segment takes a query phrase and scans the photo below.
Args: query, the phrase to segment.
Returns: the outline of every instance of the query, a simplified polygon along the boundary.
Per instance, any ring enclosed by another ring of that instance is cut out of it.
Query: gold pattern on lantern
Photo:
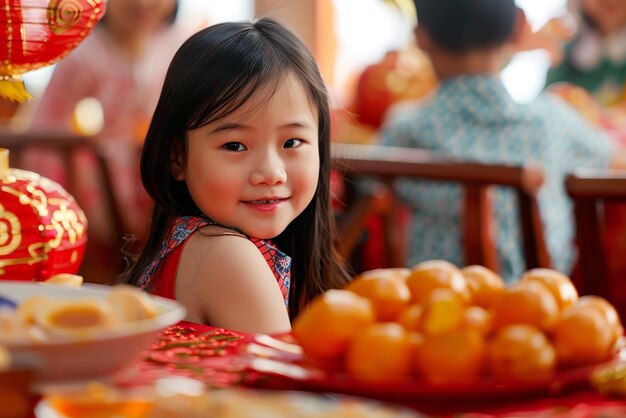
[[[5,211],[4,206],[0,204],[0,255],[4,255],[12,253],[21,243],[21,225],[18,217],[14,213]]]
[[[86,237],[87,220],[83,212],[76,206],[74,198],[65,192],[60,185],[33,172],[8,168],[8,152],[0,148],[0,194],[4,194],[10,203],[7,207],[0,202],[0,276],[15,274],[17,270],[7,269],[8,266],[34,266],[40,263],[45,263],[49,260],[54,261],[50,256],[58,249],[63,249],[64,242],[73,245],[82,243]],[[81,253],[74,248],[68,254],[73,264],[79,260]],[[36,269],[30,272],[36,276],[30,278],[38,281],[40,272]],[[36,239],[32,244],[26,244],[30,239]],[[23,230],[24,225],[28,230]]]
[[[37,263],[46,260],[47,256],[45,254],[40,256],[38,255],[31,256],[27,258],[4,259],[0,259],[0,275],[4,275],[6,272],[3,268],[10,265],[19,265],[28,263],[31,264]]]
[[[69,209],[64,199],[52,198],[48,200],[44,192],[34,185],[30,184],[26,186],[27,194],[16,189],[8,186],[2,186],[2,191],[17,197],[21,204],[31,206],[41,217],[49,215],[49,204],[60,208],[53,211],[51,225],[46,228],[56,232],[47,243],[36,243],[27,248],[32,257],[31,263],[38,262],[46,259],[49,252],[59,246],[66,233],[69,241],[73,244],[85,233],[86,218],[81,217],[73,210]],[[11,213],[14,222],[9,222],[12,230],[8,231],[7,224],[0,224],[0,245],[10,237],[18,236],[18,241],[9,248],[0,247],[0,255],[10,254],[17,248],[21,239],[21,225],[17,216]],[[20,264],[25,260],[11,259],[0,263],[0,269],[4,266],[11,264]],[[8,176],[1,180],[5,183],[12,176]],[[43,232],[43,225],[38,225],[39,230]],[[8,213],[1,209],[0,215]],[[2,234],[6,229],[6,235]]]
[[[48,8],[48,22],[53,33],[60,34],[74,26],[79,19],[83,11],[81,4],[74,0],[50,0]]]
[[[56,248],[60,245],[65,232],[71,244],[74,244],[82,235],[84,231],[84,226],[80,223],[76,212],[68,209],[64,204],[59,209],[54,211],[51,221],[51,225],[47,228],[56,230],[55,238],[49,242],[52,248]]]
[[[25,189],[29,194],[20,191],[14,188],[7,186],[2,186],[1,190],[9,194],[16,196],[22,205],[28,205],[35,209],[41,217],[48,216],[48,207],[47,198],[44,192],[32,184],[28,184]]]
[[[11,17],[11,8],[9,2],[5,2],[5,8],[7,27],[7,49],[8,47],[7,56],[12,58],[13,51],[12,53],[13,31],[13,23]],[[8,58],[5,62],[5,64],[9,64]]]
[[[29,259],[26,260],[31,264],[38,262],[43,261],[47,259],[47,255],[50,251],[50,246],[45,243],[41,242],[37,242],[29,245],[27,250],[29,254]]]

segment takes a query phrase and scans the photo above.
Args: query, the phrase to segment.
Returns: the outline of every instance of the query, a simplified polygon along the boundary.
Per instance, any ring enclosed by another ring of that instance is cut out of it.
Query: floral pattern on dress
[[[182,216],[174,219],[169,232],[165,239],[159,252],[148,268],[147,268],[138,281],[137,286],[143,290],[149,290],[153,285],[152,281],[162,261],[170,252],[181,244],[190,236],[199,229],[207,225],[213,225],[217,223],[207,218],[192,216]],[[289,291],[291,283],[290,278],[291,262],[291,258],[276,248],[271,242],[251,237],[246,236],[261,252],[273,273],[279,286],[285,302],[285,306],[288,307]]]
[[[272,270],[281,290],[286,306],[288,306],[288,300],[290,284],[290,280],[291,258],[282,253],[275,247],[270,242],[254,238],[249,238],[259,249],[264,257],[269,266]]]

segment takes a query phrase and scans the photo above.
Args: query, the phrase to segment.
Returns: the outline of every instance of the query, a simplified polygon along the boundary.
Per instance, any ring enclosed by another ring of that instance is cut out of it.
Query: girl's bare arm
[[[178,270],[176,285],[176,299],[188,308],[188,320],[207,323],[211,325],[244,332],[267,333],[287,332],[291,329],[287,310],[280,290],[272,271],[256,246],[246,238],[234,235],[215,235],[209,236],[198,233],[193,235],[183,251]]]

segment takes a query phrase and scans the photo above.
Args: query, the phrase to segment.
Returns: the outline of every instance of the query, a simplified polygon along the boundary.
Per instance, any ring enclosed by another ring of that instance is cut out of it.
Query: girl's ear
[[[183,159],[183,151],[180,142],[176,142],[173,144],[170,165],[170,171],[172,175],[175,179],[180,181],[185,180],[185,165]]]

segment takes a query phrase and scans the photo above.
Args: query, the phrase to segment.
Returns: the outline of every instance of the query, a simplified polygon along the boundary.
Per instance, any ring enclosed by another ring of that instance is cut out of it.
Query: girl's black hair
[[[139,257],[124,278],[126,282],[135,283],[157,254],[166,235],[171,220],[178,216],[189,215],[202,216],[201,212],[192,199],[185,182],[174,179],[170,171],[171,161],[177,150],[182,150],[182,160],[186,161],[187,151],[186,132],[223,118],[239,108],[258,92],[268,92],[267,100],[285,78],[292,74],[300,81],[318,114],[320,168],[317,189],[311,202],[305,209],[274,241],[280,249],[292,257],[290,301],[289,313],[292,320],[306,303],[327,289],[341,287],[347,283],[349,276],[334,249],[334,221],[331,208],[330,185],[330,121],[328,93],[314,58],[303,43],[282,25],[270,19],[261,19],[255,22],[232,22],[216,24],[198,32],[187,40],[176,53],[169,67],[161,94],[147,134],[141,157],[141,175],[144,187],[155,202],[149,236]]]
[[[517,9],[514,0],[414,0],[418,21],[418,25],[424,27],[433,41],[441,48],[455,52],[465,52],[472,49],[485,48],[503,45],[511,36],[515,26]]]

